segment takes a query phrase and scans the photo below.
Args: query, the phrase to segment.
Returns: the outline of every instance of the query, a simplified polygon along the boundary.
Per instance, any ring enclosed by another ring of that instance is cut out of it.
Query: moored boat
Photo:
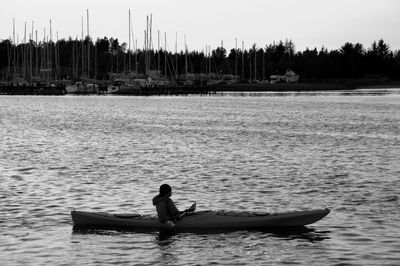
[[[99,92],[99,89],[97,84],[79,81],[72,84],[70,84],[66,86],[66,91],[67,93],[78,94],[95,94]]]
[[[315,222],[326,216],[331,211],[328,209],[315,209],[317,210],[299,211],[276,213],[237,212],[229,211],[202,211],[190,213],[186,215],[175,224],[174,230],[203,229],[251,229],[293,227],[301,227]],[[123,227],[135,229],[142,229],[161,230],[166,227],[158,221],[157,216],[134,214],[114,214],[103,212],[94,212],[72,211],[71,214],[74,226],[81,227]]]
[[[116,80],[112,85],[108,86],[108,93],[110,94],[129,95],[140,95],[141,91],[138,82],[134,81],[129,83],[123,80]]]

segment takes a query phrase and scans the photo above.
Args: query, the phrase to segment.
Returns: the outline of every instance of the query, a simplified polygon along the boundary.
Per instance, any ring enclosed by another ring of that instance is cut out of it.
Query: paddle
[[[177,220],[179,220],[183,218],[183,217],[189,213],[194,212],[196,208],[196,203],[193,203],[191,207],[185,210],[179,215]]]

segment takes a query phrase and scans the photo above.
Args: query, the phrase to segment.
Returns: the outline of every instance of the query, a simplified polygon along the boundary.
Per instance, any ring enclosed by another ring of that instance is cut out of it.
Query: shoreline
[[[158,87],[152,87],[142,88],[140,94],[121,94],[105,93],[101,91],[93,93],[68,93],[62,88],[54,88],[50,86],[46,87],[18,86],[6,89],[5,87],[0,86],[0,95],[67,95],[123,95],[140,96],[173,95],[184,95],[209,94],[209,95],[227,92],[235,92],[239,93],[252,92],[297,92],[348,91],[350,92],[360,90],[374,90],[378,92],[390,89],[400,89],[400,81],[388,81],[376,83],[351,82],[347,81],[337,82],[302,83],[275,83],[271,84],[267,83],[246,83],[224,84],[219,84],[212,86],[190,86],[175,88],[166,87],[162,86]]]
[[[299,91],[327,91],[367,89],[379,89],[396,88],[400,88],[400,81],[389,81],[382,83],[370,83],[342,82],[332,82],[310,83],[279,83],[271,84],[249,83],[225,84],[220,84],[215,87],[215,91],[218,92],[230,91],[237,92],[263,92],[261,91],[270,92]]]

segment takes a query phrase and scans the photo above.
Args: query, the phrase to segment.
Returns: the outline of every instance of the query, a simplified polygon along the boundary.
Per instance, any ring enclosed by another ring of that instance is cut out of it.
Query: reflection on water
[[[0,96],[0,197],[2,206],[0,210],[0,258],[3,265],[47,265],[93,264],[191,265],[228,264],[303,264],[307,265],[356,264],[400,264],[398,253],[400,233],[399,185],[400,167],[400,94],[390,93],[378,97],[371,95],[290,95],[283,97],[145,97],[104,97],[98,96],[60,97]],[[179,233],[165,236],[154,232],[133,232],[110,230],[72,231],[70,211],[76,210],[155,214],[151,201],[161,183],[170,183],[174,190],[173,198],[179,209],[185,209],[194,201],[199,209],[269,212],[322,208],[329,208],[333,211],[322,220],[299,232],[272,232],[256,231]]]
[[[239,92],[235,91],[231,91],[217,92],[216,95],[219,96],[228,96],[251,97],[268,97],[305,96],[380,96],[400,94],[400,88],[360,88],[362,89],[346,90],[337,90],[315,91],[261,91],[243,91]]]
[[[187,232],[177,232],[165,230],[159,231],[141,229],[117,228],[93,228],[73,227],[73,235],[85,235],[92,234],[96,235],[115,236],[123,234],[130,234],[134,236],[136,234],[147,234],[157,236],[156,239],[161,246],[165,246],[171,243],[174,239],[178,239],[182,235],[186,236],[190,235],[193,237],[218,237],[218,235],[234,235],[251,236],[256,234],[285,239],[288,240],[293,240],[297,239],[306,240],[310,242],[322,241],[329,238],[330,231],[319,231],[313,228],[304,227],[290,228],[262,229],[240,230],[225,229],[191,230]]]

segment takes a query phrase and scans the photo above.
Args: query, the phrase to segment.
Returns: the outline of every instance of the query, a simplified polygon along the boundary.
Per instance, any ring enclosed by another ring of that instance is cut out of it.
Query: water
[[[0,96],[0,201],[0,258],[3,265],[34,264],[38,265],[127,264],[154,265],[271,265],[290,264],[313,265],[400,265],[400,204],[400,93],[389,93],[378,96],[367,94],[318,94],[308,94],[264,94],[259,97],[239,97],[228,94],[224,96],[151,97],[70,96],[60,97]],[[70,210],[83,210],[155,214],[151,201],[161,183],[170,183],[173,188],[173,199],[181,210],[196,202],[198,210],[214,209],[267,211],[274,212],[328,207],[333,211],[325,218],[302,231],[286,232],[259,232],[181,233],[170,235],[139,232],[109,231],[73,232]]]

